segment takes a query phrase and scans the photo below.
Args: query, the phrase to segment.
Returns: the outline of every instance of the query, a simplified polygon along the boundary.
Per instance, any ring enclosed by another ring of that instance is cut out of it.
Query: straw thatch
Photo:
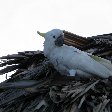
[[[78,77],[74,77],[64,76],[60,75],[53,67],[53,66],[49,61],[44,55],[42,51],[26,51],[24,52],[18,52],[18,54],[14,54],[1,57],[1,60],[0,67],[4,67],[3,68],[0,72],[1,75],[6,74],[9,72],[14,71],[9,79],[1,83],[0,84],[0,112],[112,112],[112,76],[107,79],[92,78],[90,79],[82,79]],[[107,59],[111,61],[112,61],[112,34],[108,34],[90,37],[87,38],[76,35],[66,31],[64,31],[64,40],[65,44],[74,46],[82,50]]]

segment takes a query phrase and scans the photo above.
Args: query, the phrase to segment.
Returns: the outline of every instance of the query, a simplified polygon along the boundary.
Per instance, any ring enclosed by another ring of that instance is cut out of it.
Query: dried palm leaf
[[[51,63],[49,63],[49,60],[45,58],[43,52],[39,51],[26,51],[24,52],[20,52],[17,54],[15,54],[4,56],[0,58],[1,60],[0,67],[4,67],[2,68],[4,69],[0,70],[0,74],[4,74],[13,71],[15,71],[11,76],[10,78],[0,84],[0,111],[3,112],[80,112],[111,112],[112,110],[112,76],[107,79],[101,79],[95,78],[85,79],[77,77],[62,76],[56,71]],[[98,56],[100,56],[110,60],[112,59],[112,47],[109,43],[111,42],[112,38],[112,34],[108,34],[97,36],[89,37],[87,38],[83,37],[64,31],[65,35],[65,44],[70,45],[72,45],[84,51],[89,52]],[[103,42],[102,39],[108,39],[107,43]],[[105,47],[109,44],[110,47]]]

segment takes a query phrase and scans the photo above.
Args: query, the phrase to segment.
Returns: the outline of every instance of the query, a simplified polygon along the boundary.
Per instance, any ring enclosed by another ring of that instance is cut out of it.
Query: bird
[[[47,57],[51,63],[52,63],[54,67],[60,74],[64,75],[75,76],[84,77],[89,78],[87,77],[92,77],[109,78],[107,77],[112,76],[112,65],[110,61],[105,59],[91,54],[80,50],[79,49],[72,46],[65,45],[64,42],[64,35],[63,30],[57,29],[53,29],[45,33],[40,33],[38,30],[37,32],[39,35],[45,38],[44,45],[44,50],[43,50],[45,57]]]

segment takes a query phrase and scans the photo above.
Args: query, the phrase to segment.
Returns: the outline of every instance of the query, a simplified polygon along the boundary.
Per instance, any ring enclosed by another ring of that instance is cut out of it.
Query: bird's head
[[[47,42],[47,44],[52,44],[58,47],[59,47],[63,46],[64,40],[64,34],[62,30],[58,29],[54,29],[50,31],[49,31],[46,33],[41,33],[38,31],[37,33],[41,36],[45,38],[45,42]]]

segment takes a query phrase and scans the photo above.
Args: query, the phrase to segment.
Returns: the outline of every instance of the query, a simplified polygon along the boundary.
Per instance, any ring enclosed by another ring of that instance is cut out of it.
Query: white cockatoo
[[[107,77],[112,76],[112,65],[110,61],[99,57],[97,56],[92,55],[78,49],[74,47],[65,45],[64,42],[64,34],[62,30],[58,29],[54,29],[50,31],[49,31],[46,33],[40,33],[38,30],[38,34],[44,37],[45,38],[44,47],[44,54],[50,61],[54,66],[54,68],[62,74],[73,76],[75,76],[77,75],[81,77],[92,77],[97,76],[103,78],[109,78]]]

